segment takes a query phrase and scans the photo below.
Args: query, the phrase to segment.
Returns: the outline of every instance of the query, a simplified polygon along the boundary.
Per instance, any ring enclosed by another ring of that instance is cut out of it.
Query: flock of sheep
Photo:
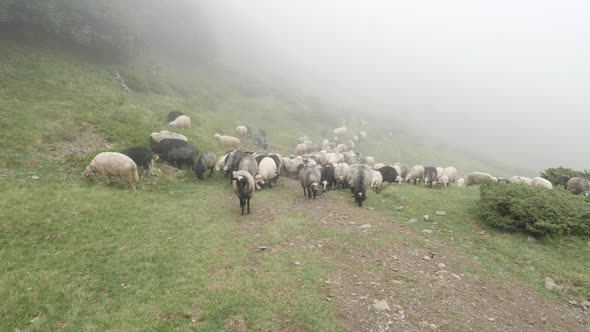
[[[215,134],[214,139],[222,146],[232,150],[219,158],[211,152],[199,153],[198,149],[190,143],[184,135],[167,131],[152,133],[151,138],[154,143],[150,148],[142,147],[133,147],[119,152],[104,152],[97,155],[85,169],[84,175],[88,177],[96,175],[121,178],[133,191],[139,179],[137,166],[141,166],[148,175],[154,171],[153,160],[158,159],[180,168],[191,168],[199,180],[203,180],[206,172],[211,176],[214,171],[223,171],[224,175],[230,179],[234,192],[240,200],[241,214],[250,213],[250,202],[256,191],[276,184],[280,175],[297,178],[301,184],[305,197],[315,199],[319,193],[337,188],[349,188],[356,203],[360,208],[366,199],[368,189],[380,194],[384,182],[392,184],[411,183],[415,185],[422,182],[426,187],[431,188],[435,185],[448,186],[454,184],[460,187],[477,185],[488,182],[519,183],[553,189],[553,184],[545,179],[538,177],[532,179],[516,175],[508,180],[495,177],[487,173],[473,172],[461,177],[455,167],[439,167],[416,165],[411,167],[401,162],[390,165],[376,162],[374,157],[363,157],[358,153],[353,151],[356,145],[367,139],[368,135],[365,131],[361,131],[350,140],[346,141],[348,130],[345,126],[333,130],[334,137],[330,140],[324,139],[321,146],[315,145],[308,137],[301,137],[295,148],[296,155],[282,157],[276,153],[257,153],[240,150],[241,141],[237,137]],[[577,194],[590,194],[590,182],[580,178],[559,177],[557,185],[561,185]],[[168,117],[168,127],[179,129],[190,129],[191,121],[189,117],[179,112],[169,112]],[[266,131],[260,129],[255,135],[254,140],[257,146],[265,152],[268,148]],[[252,129],[246,126],[239,126],[236,130],[237,135],[243,137],[252,137]]]

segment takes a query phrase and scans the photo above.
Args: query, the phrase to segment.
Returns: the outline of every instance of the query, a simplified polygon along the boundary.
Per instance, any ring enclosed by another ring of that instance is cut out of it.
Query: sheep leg
[[[243,217],[244,213],[244,199],[240,197],[240,202],[241,214]]]
[[[250,214],[250,198],[247,198],[247,214]]]
[[[302,186],[303,187],[304,197],[307,197],[306,187]]]

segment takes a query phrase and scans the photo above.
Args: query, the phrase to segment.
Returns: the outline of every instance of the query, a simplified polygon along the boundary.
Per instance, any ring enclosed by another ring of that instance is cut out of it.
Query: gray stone
[[[438,210],[440,211],[435,211],[435,214],[438,216],[446,216],[446,211]]]
[[[373,227],[369,224],[365,224],[361,226],[360,225],[359,229],[365,229]]]
[[[531,242],[535,242],[536,240],[537,239],[531,236],[528,236],[527,239],[527,241]]]
[[[424,221],[429,221],[430,218],[429,215],[424,215],[423,217]]]
[[[415,218],[411,218],[413,219],[409,219],[408,222],[408,223],[412,224],[417,222],[418,220]]]
[[[428,234],[432,234],[433,231],[428,229],[424,229],[423,232],[424,233]]]
[[[556,291],[561,291],[563,288],[563,286],[557,285],[552,278],[548,277],[546,277],[545,280],[545,287],[547,290]]]
[[[588,301],[584,301],[580,302],[580,304],[581,306],[590,307],[590,301],[586,300]]]
[[[380,312],[390,311],[390,308],[387,302],[385,301],[376,301],[372,304],[372,308],[377,311]]]
[[[34,175],[30,177],[34,180],[36,180],[40,179],[40,177],[35,175]]]

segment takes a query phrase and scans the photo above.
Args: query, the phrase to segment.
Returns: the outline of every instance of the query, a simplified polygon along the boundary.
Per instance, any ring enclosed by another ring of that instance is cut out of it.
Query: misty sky
[[[492,159],[536,169],[562,165],[578,168],[590,168],[590,156],[585,150],[590,134],[590,5],[587,1],[506,0],[484,1],[471,0],[355,1],[316,0],[215,0],[203,5],[208,14],[226,62],[264,77],[287,79],[337,106],[350,106],[377,114],[384,114],[397,120],[391,127],[410,127],[412,131],[472,150],[477,149]]]

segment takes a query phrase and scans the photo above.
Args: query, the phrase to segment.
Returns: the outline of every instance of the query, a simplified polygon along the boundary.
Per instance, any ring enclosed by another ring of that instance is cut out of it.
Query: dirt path
[[[495,280],[473,259],[424,234],[416,234],[378,212],[353,206],[352,201],[322,195],[315,201],[304,198],[300,186],[295,180],[281,178],[292,199],[274,198],[265,202],[255,202],[252,215],[238,219],[243,226],[258,234],[266,224],[288,211],[301,213],[308,219],[320,225],[349,233],[356,237],[371,237],[356,244],[340,243],[338,249],[330,246],[321,246],[324,259],[338,267],[326,282],[328,289],[328,299],[336,302],[339,308],[339,316],[350,331],[541,331],[590,331],[590,313],[569,305],[557,303],[544,298],[533,290],[514,280]],[[305,248],[306,239],[299,237],[292,240]],[[400,240],[392,241],[391,234],[398,234]],[[385,247],[376,245],[379,241],[389,243]],[[232,198],[232,208],[237,208],[237,201]],[[342,190],[342,196],[348,196],[348,192]]]

